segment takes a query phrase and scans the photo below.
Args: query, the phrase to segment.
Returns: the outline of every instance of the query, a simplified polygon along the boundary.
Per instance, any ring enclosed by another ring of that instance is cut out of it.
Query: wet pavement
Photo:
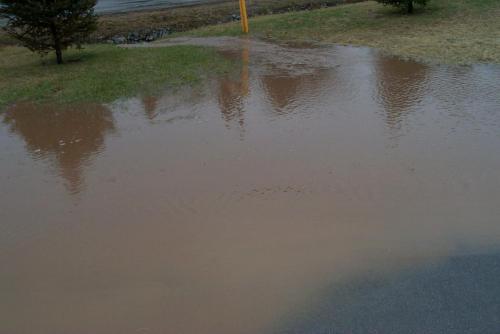
[[[177,40],[177,43],[211,44],[236,62],[235,71],[195,87],[187,87],[159,96],[120,100],[108,105],[39,106],[20,104],[9,107],[0,117],[0,334],[203,333],[498,333],[500,319],[500,66],[485,65],[461,67],[428,65],[394,59],[363,47],[285,47],[252,40],[223,39]]]
[[[97,0],[96,11],[98,13],[109,13],[126,12],[140,10],[160,9],[184,6],[188,5],[208,3],[212,2],[216,2],[218,0]]]

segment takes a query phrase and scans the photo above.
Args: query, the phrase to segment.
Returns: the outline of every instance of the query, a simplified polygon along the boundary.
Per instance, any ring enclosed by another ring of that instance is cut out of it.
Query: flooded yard
[[[11,106],[0,115],[0,334],[210,333],[226,334],[307,333],[497,333],[500,326],[500,81],[500,67],[491,65],[455,66],[427,65],[388,57],[367,48],[343,47],[278,46],[253,39],[180,39],[176,43],[211,45],[236,62],[236,70],[198,86],[166,91],[164,95],[123,99],[107,105],[42,106],[24,103]]]

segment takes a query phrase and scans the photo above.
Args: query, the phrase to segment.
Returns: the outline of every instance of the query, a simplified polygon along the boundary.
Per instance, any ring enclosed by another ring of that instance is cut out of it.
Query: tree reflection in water
[[[76,194],[81,192],[84,185],[83,175],[83,169],[99,151],[103,151],[105,136],[115,130],[112,113],[105,106],[94,104],[87,104],[64,106],[26,104],[17,104],[7,110],[3,117],[3,122],[10,126],[10,131],[22,137],[26,144],[27,150],[35,157],[49,160],[52,166],[65,181],[66,187],[71,194]]]

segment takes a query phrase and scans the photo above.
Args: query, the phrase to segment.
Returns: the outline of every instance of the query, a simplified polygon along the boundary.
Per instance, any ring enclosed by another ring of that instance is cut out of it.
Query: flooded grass
[[[7,47],[0,49],[0,106],[15,102],[27,101],[64,103],[85,101],[86,102],[105,102],[142,93],[151,94],[166,88],[195,83],[205,76],[226,71],[230,66],[230,62],[224,59],[211,49],[193,46],[181,46],[172,48],[144,49],[125,49],[113,46],[87,46],[83,51],[71,50],[65,54],[66,63],[60,67],[54,63],[51,55],[42,59],[23,48],[15,47]]]
[[[441,63],[471,63],[475,62],[500,63],[500,2],[489,0],[432,0],[426,9],[419,8],[413,16],[405,15],[390,7],[385,7],[373,1],[339,6],[332,8],[259,17],[251,19],[251,33],[256,36],[282,41],[307,41],[330,42],[375,47],[397,56]],[[229,35],[240,35],[240,24],[234,23],[202,28],[189,33],[196,36]]]

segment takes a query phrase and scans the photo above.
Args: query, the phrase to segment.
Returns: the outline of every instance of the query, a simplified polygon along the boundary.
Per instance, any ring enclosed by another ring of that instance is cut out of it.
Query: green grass
[[[82,102],[109,102],[119,98],[142,94],[154,94],[163,89],[197,83],[205,76],[227,71],[231,67],[231,63],[220,56],[213,49],[191,46],[178,46],[167,48],[133,48],[129,49],[108,45],[91,45],[81,51],[69,50],[64,54],[66,62],[62,65],[56,65],[52,55],[42,60],[39,56],[19,47],[0,47],[0,106],[22,101],[63,103]]]
[[[441,63],[470,63],[477,62],[500,63],[500,0],[430,0],[429,5],[423,9],[418,7],[414,15],[407,15],[392,7],[387,7],[371,1],[317,10],[256,17],[250,20],[251,35],[281,41],[312,41],[376,47],[388,53],[402,57]],[[240,26],[236,23],[205,27],[184,34],[186,35],[205,36],[240,35]]]

